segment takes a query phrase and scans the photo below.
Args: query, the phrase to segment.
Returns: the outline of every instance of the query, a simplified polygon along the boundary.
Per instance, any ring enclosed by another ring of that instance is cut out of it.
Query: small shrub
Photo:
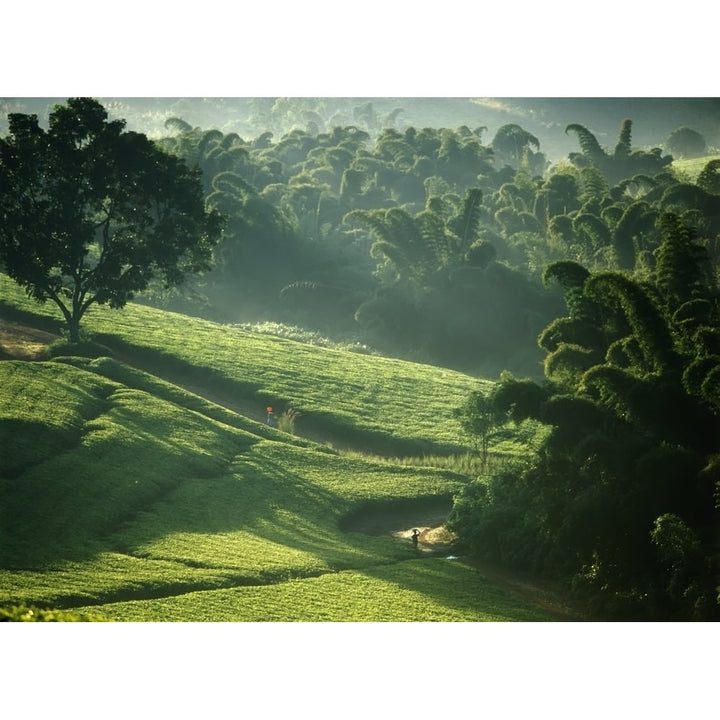
[[[85,357],[93,359],[104,357],[112,357],[112,351],[104,345],[91,341],[83,341],[78,343],[74,343],[66,339],[61,339],[54,342],[47,347],[44,355],[44,359],[50,359],[63,356],[68,356]]]
[[[301,413],[297,410],[293,408],[289,408],[278,417],[278,428],[282,431],[291,434],[295,434],[295,423],[296,419]]]

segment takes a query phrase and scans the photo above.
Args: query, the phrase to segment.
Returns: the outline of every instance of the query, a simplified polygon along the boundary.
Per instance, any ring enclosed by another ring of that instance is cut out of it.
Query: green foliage
[[[719,231],[711,198],[711,173],[696,188],[706,195],[661,195],[678,183],[656,151],[632,150],[630,120],[623,121],[614,150],[603,150],[588,130],[574,123],[567,130],[578,135],[584,154],[547,172],[537,136],[512,122],[499,129],[491,144],[483,144],[483,128],[380,127],[381,115],[366,102],[350,111],[331,111],[341,100],[287,99],[248,100],[255,138],[247,141],[234,132],[192,126],[176,114],[166,122],[167,135],[157,145],[201,170],[207,204],[222,210],[228,219],[222,239],[214,250],[214,272],[168,291],[157,276],[143,293],[145,302],[226,322],[272,322],[301,326],[329,337],[355,336],[396,356],[442,363],[464,370],[476,367],[480,357],[483,371],[496,373],[506,365],[517,372],[537,372],[542,359],[535,354],[535,335],[557,313],[555,303],[541,301],[532,285],[549,263],[572,260],[592,270],[638,270],[650,275],[660,235],[651,227],[660,203],[694,213],[710,243]],[[517,297],[495,296],[499,286],[483,288],[483,274],[466,272],[472,268],[489,269],[501,263],[528,281]],[[461,321],[473,321],[472,338],[448,330]],[[505,363],[492,357],[500,343],[510,351]],[[631,207],[641,199],[648,207]]]
[[[455,409],[453,413],[458,420],[464,432],[472,438],[476,439],[478,444],[477,450],[481,459],[481,469],[485,469],[487,465],[489,447],[492,434],[500,425],[506,421],[506,417],[498,411],[491,397],[480,391],[473,391],[461,407]]]
[[[591,167],[600,171],[611,185],[638,174],[654,175],[660,173],[672,163],[672,156],[662,156],[659,147],[650,151],[640,150],[632,150],[631,143],[632,121],[626,118],[622,123],[617,143],[612,154],[601,147],[593,134],[582,125],[574,123],[567,126],[565,132],[572,132],[577,136],[581,150],[580,154],[576,153],[569,155],[570,159],[580,170]]]
[[[698,176],[696,182],[699,187],[709,193],[716,195],[720,195],[720,159],[712,159],[707,162]]]
[[[643,201],[637,201],[626,208],[618,219],[614,232],[613,243],[618,260],[618,264],[621,269],[631,270],[635,267],[637,254],[641,251],[641,243],[645,242],[654,229],[657,213],[651,209],[650,205]]]
[[[599,359],[598,354],[580,344],[572,344],[568,342],[562,341],[557,343],[555,349],[548,354],[544,362],[544,372],[547,377],[559,386],[574,389],[579,385],[585,372],[598,363]],[[542,338],[546,339],[547,335],[543,334]]]
[[[464,488],[455,502],[449,526],[478,554],[562,580],[599,616],[617,619],[718,619],[717,539],[720,528],[717,498],[718,408],[719,366],[713,345],[697,338],[714,336],[716,295],[689,229],[673,216],[662,217],[664,244],[659,252],[657,282],[640,283],[618,272],[588,273],[581,265],[565,262],[548,267],[545,280],[558,279],[566,289],[571,317],[556,319],[542,334],[539,342],[546,351],[546,385],[505,376],[494,394],[495,405],[518,421],[531,417],[550,428],[530,466],[497,472]]]
[[[675,311],[684,304],[695,299],[707,299],[713,296],[716,288],[716,281],[713,275],[706,249],[698,243],[695,229],[685,223],[675,213],[666,213],[661,216],[659,223],[663,234],[663,240],[657,251],[656,277],[658,286],[671,310]]]
[[[301,414],[301,412],[294,408],[289,408],[278,416],[278,428],[282,431],[291,434],[295,434],[295,424],[297,419]]]
[[[596,251],[610,244],[610,234],[608,228],[602,219],[593,214],[588,212],[584,212],[575,216],[573,220],[573,229],[586,248],[587,257],[592,257]]]
[[[96,358],[108,356],[112,356],[110,349],[103,345],[92,341],[77,342],[73,342],[66,340],[59,340],[50,344],[47,348],[44,354],[44,359],[49,359],[62,356],[78,356],[92,358]]]
[[[180,284],[185,274],[208,270],[212,249],[220,235],[220,215],[205,209],[198,171],[188,169],[183,161],[159,150],[144,135],[123,131],[124,121],[108,122],[106,110],[94,100],[78,98],[52,110],[48,131],[40,127],[37,116],[11,114],[9,137],[0,139],[0,183],[4,187],[0,207],[3,222],[0,231],[0,260],[6,272],[38,302],[52,301],[63,314],[72,342],[79,342],[79,323],[92,303],[120,308],[139,291],[145,289],[156,274],[169,286]]]
[[[565,128],[565,133],[572,132],[576,134],[583,154],[595,164],[599,164],[606,158],[606,154],[600,146],[593,134],[583,126],[578,124],[570,124]]]
[[[536,158],[531,149],[533,147],[539,150],[540,144],[536,137],[516,124],[511,123],[502,126],[498,129],[492,142],[491,147],[498,163],[507,163],[516,169],[520,169],[524,165],[533,172],[543,172],[544,158]]]
[[[618,273],[599,273],[587,279],[583,290],[590,298],[599,303],[617,300],[634,335],[643,353],[644,367],[641,369],[649,372],[667,370],[674,360],[673,345],[667,321],[660,310],[638,284]]]
[[[672,131],[665,141],[664,146],[670,153],[681,158],[702,156],[706,150],[706,142],[702,135],[693,129],[683,126]]]
[[[4,607],[0,606],[0,622],[68,622],[105,621],[106,619],[93,614],[85,614],[76,612],[25,606],[8,606]]]
[[[192,289],[215,319],[253,321],[259,317],[338,336],[357,334],[386,353],[471,369],[483,357],[483,371],[496,373],[509,363],[512,370],[537,372],[542,360],[534,353],[535,334],[552,319],[557,307],[548,299],[542,302],[531,286],[549,263],[572,260],[592,270],[639,270],[651,274],[660,237],[653,225],[663,191],[677,183],[658,153],[632,150],[630,120],[623,121],[615,149],[605,152],[588,130],[574,123],[567,131],[577,133],[586,156],[545,174],[538,139],[518,125],[503,126],[489,146],[482,145],[482,130],[409,127],[403,132],[393,126],[365,134],[349,123],[313,133],[298,114],[299,127],[280,136],[268,133],[250,144],[228,134],[184,128],[167,142],[174,152],[199,161],[209,193],[229,217],[224,241],[216,252],[217,270],[207,283]],[[501,285],[483,288],[486,278],[470,268],[488,269],[501,263],[527,278],[528,284],[516,297],[498,297]],[[510,358],[503,363],[489,357],[500,344],[510,349]],[[241,149],[246,155],[220,161],[230,148]],[[231,174],[243,180],[242,190],[227,184]],[[450,331],[471,321],[473,333]],[[273,113],[265,113],[266,123],[273,124]],[[287,102],[276,106],[290,112]]]
[[[215,253],[218,268],[211,278],[192,289],[215,319],[270,319],[335,334],[362,333],[366,343],[376,344],[381,324],[389,328],[380,339],[383,348],[401,356],[448,362],[462,370],[474,362],[472,351],[458,339],[445,337],[446,317],[474,300],[465,293],[456,294],[445,275],[459,267],[486,267],[501,248],[481,243],[480,230],[489,231],[485,194],[505,182],[505,174],[494,171],[492,150],[480,144],[481,129],[409,129],[403,134],[392,128],[382,129],[371,147],[369,136],[348,125],[315,135],[296,129],[275,141],[269,133],[252,143],[171,123],[178,132],[166,142],[167,148],[202,167],[210,201],[229,218],[223,238]],[[405,313],[376,322],[384,293],[404,296],[397,308],[408,308],[424,326],[429,320],[438,339],[424,343],[424,332],[395,333],[395,326],[406,324]],[[422,320],[416,316],[425,299],[413,298],[417,286],[431,286],[438,301],[448,304],[448,312]],[[188,305],[176,298],[164,299],[156,288],[149,300],[187,311]],[[526,200],[526,209],[532,208],[533,182],[519,179],[517,185]],[[539,225],[530,212],[523,212],[519,228],[537,230]],[[519,355],[533,352],[532,332],[525,340],[515,340]],[[321,292],[293,292],[305,288],[333,288],[337,296],[328,301]],[[225,162],[229,147],[242,148],[245,156]],[[525,143],[537,148],[537,139],[517,128]],[[358,318],[372,317],[371,323],[358,323]],[[532,162],[538,165],[540,153],[533,153]],[[448,359],[445,347],[455,346]],[[536,313],[528,307],[517,312]],[[524,150],[521,165],[529,159]],[[402,288],[393,287],[399,278]]]
[[[529,379],[516,379],[509,375],[501,377],[501,382],[494,392],[493,402],[498,411],[507,414],[514,422],[519,423],[529,418],[539,419],[541,415],[541,406],[548,396],[548,391]]]

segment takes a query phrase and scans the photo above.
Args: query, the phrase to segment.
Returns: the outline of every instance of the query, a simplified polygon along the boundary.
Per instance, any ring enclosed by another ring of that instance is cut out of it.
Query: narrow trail
[[[372,511],[359,515],[345,530],[377,535],[388,535],[411,543],[414,529],[419,531],[417,547],[420,554],[429,557],[444,557],[450,561],[466,564],[519,599],[562,621],[580,622],[592,620],[580,611],[567,605],[553,588],[543,585],[533,578],[526,578],[484,561],[461,555],[455,555],[455,539],[444,527],[449,509],[443,504],[435,508],[402,510]],[[0,359],[38,360],[47,346],[61,337],[54,334],[0,318]],[[230,401],[196,384],[184,382],[173,373],[159,375],[156,368],[145,367],[127,354],[115,353],[113,358],[132,367],[152,374],[221,407],[259,422],[265,422],[264,408],[257,407],[257,403]],[[325,438],[298,429],[297,436],[322,445],[328,445]],[[344,447],[332,443],[332,447],[338,451],[349,450],[361,453],[361,448],[348,446]],[[199,589],[195,588],[176,588],[178,594]]]
[[[59,339],[58,335],[33,328],[0,318],[0,359],[37,360],[43,351],[53,342]]]
[[[589,621],[592,619],[577,608],[573,608],[563,600],[559,592],[548,584],[544,584],[533,578],[525,577],[521,574],[509,572],[505,569],[490,562],[467,556],[457,549],[456,539],[444,526],[448,514],[439,507],[433,512],[432,510],[416,514],[413,522],[409,522],[407,514],[401,511],[383,513],[379,518],[377,514],[367,517],[364,524],[360,516],[352,529],[374,535],[389,535],[411,543],[414,530],[419,530],[417,547],[420,554],[430,557],[443,557],[449,561],[459,562],[472,568],[492,582],[500,586],[513,596],[552,616],[558,621],[575,622]]]

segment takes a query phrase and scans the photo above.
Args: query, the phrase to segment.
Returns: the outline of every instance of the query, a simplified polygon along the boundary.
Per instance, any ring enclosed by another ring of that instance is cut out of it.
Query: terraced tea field
[[[1,521],[0,605],[51,607],[122,621],[436,621],[549,620],[558,616],[456,556],[451,545],[428,541],[415,548],[407,538],[410,528],[438,526],[451,507],[452,497],[471,477],[451,460],[469,450],[451,413],[468,391],[484,384],[468,376],[431,367],[273,338],[135,305],[124,311],[94,312],[87,327],[121,358],[152,370],[152,374],[112,358],[59,357],[52,361],[3,360],[0,364],[0,479]],[[53,329],[44,316],[1,278],[4,314]],[[297,435],[278,431],[261,422],[268,401],[279,407],[291,403],[300,410]],[[538,429],[525,428],[526,439],[509,427],[494,449],[498,457],[522,454],[525,440]],[[324,434],[353,448],[349,453],[322,438]]]

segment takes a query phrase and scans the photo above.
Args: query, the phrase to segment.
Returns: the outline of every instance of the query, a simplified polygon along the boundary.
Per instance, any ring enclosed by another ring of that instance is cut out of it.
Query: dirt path
[[[501,586],[520,599],[564,621],[585,621],[590,619],[563,602],[557,592],[533,579],[523,577],[487,562],[453,554],[455,538],[445,529],[444,524],[448,511],[445,505],[423,509],[395,510],[370,512],[356,519],[352,530],[377,535],[388,534],[411,543],[414,528],[419,530],[418,551],[429,556],[440,556],[469,565],[493,582]],[[48,345],[57,340],[60,336],[0,318],[0,359],[38,360]],[[263,412],[250,404],[229,403],[226,399],[208,392],[200,386],[184,384],[174,377],[163,377],[168,381],[225,408],[261,422],[265,419]],[[116,354],[116,360],[144,370],[129,357],[122,357]],[[298,436],[323,444],[323,439],[298,432]]]
[[[0,359],[37,360],[44,350],[53,342],[59,339],[59,336],[0,318]]]
[[[420,552],[429,556],[438,556],[470,566],[492,582],[502,587],[515,597],[561,621],[578,622],[592,620],[577,608],[573,608],[563,600],[559,592],[548,584],[544,584],[533,578],[524,577],[520,574],[510,572],[492,563],[460,554],[456,546],[456,538],[444,527],[445,515],[428,523],[428,516],[419,518],[416,525],[399,522],[399,529],[392,529],[380,534],[390,534],[395,537],[411,542],[414,529],[420,530],[417,547]]]

